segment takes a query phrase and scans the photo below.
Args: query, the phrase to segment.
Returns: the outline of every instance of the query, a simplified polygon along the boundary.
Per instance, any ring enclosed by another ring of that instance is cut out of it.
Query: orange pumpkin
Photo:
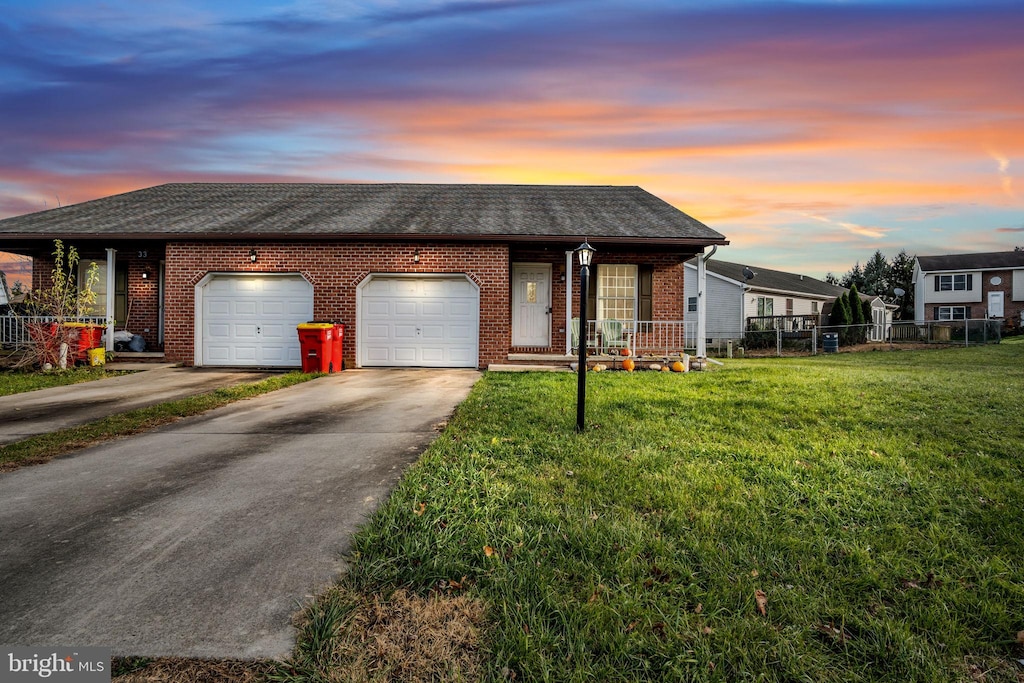
[[[684,372],[684,367],[682,361],[674,361],[671,365],[671,370],[674,372]]]
[[[629,372],[633,372],[635,368],[635,361],[631,358],[627,357],[622,363],[624,369]]]
[[[631,356],[631,350],[628,348],[623,347],[620,351],[620,355],[627,357]]]

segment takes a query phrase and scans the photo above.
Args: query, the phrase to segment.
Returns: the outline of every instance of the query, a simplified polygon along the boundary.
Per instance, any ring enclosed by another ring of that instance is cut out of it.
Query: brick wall
[[[345,359],[349,366],[355,365],[355,288],[369,273],[466,273],[480,286],[480,366],[505,361],[511,345],[510,262],[552,263],[552,352],[562,352],[565,347],[565,285],[560,276],[565,272],[565,246],[516,248],[511,255],[506,244],[384,243],[226,243],[180,242],[167,244],[165,255],[151,249],[144,259],[132,251],[117,251],[118,268],[127,267],[131,311],[128,323],[130,330],[146,337],[148,348],[157,348],[159,316],[158,278],[160,257],[166,258],[165,295],[165,352],[169,360],[191,364],[194,359],[194,285],[210,272],[301,272],[314,286],[314,318],[346,322]],[[682,262],[690,255],[672,252],[616,251],[600,250],[594,263],[652,264],[653,268],[653,319],[670,321],[683,320],[685,309]],[[33,288],[44,286],[54,266],[51,259],[36,257],[33,263]],[[573,313],[578,315],[579,269],[574,259],[571,271]],[[82,258],[105,259],[105,252],[85,251]],[[258,261],[250,262],[249,251],[256,248]],[[596,286],[596,269],[592,269],[591,286]],[[418,247],[420,259],[416,264],[412,258]],[[149,270],[150,278],[142,279],[143,270]],[[125,321],[117,320],[119,330]]]
[[[481,367],[505,360],[511,337],[509,301],[509,261],[507,244],[385,243],[224,243],[176,242],[167,244],[165,298],[165,352],[168,359],[190,364],[194,361],[194,315],[195,285],[209,272],[299,272],[314,285],[314,319],[341,321],[346,325],[344,352],[346,364],[354,368],[356,351],[356,287],[369,273],[466,273],[480,287],[479,362]],[[256,249],[258,258],[255,263],[250,262],[249,249]],[[412,260],[418,248],[419,262]]]

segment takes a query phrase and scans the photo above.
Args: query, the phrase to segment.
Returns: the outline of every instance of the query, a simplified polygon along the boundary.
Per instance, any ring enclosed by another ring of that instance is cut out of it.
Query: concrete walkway
[[[358,370],[336,374],[227,406],[149,433],[90,448],[49,463],[0,475],[0,642],[15,645],[108,646],[118,655],[282,658],[290,653],[296,635],[289,622],[298,605],[326,586],[338,574],[353,531],[388,493],[405,469],[436,435],[435,426],[447,417],[481,375],[465,370]]]
[[[244,382],[254,382],[267,377],[270,373],[230,370],[183,368],[162,365],[155,368],[115,377],[0,397],[0,445],[92,421],[113,414],[177,399]]]

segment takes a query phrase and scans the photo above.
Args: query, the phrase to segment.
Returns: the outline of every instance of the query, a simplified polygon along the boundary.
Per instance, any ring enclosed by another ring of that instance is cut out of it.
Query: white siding
[[[958,272],[928,273],[923,276],[923,299],[921,303],[925,305],[954,304],[981,302],[983,298],[983,271],[960,271]],[[972,290],[958,290],[935,291],[935,278],[939,275],[972,275]]]
[[[808,299],[794,298],[794,315],[811,315],[820,314],[821,310],[827,300],[813,299]],[[812,310],[812,304],[816,300],[818,303],[817,310]]]
[[[728,281],[720,279],[709,274],[707,280],[708,295],[707,316],[707,337],[714,340],[723,339],[742,339],[745,322],[742,307],[742,294],[740,286]]]
[[[706,314],[706,338],[714,340],[742,338],[744,322],[742,308],[742,294],[739,286],[708,271],[706,279],[707,291]],[[697,276],[695,264],[687,263],[684,270],[684,290],[687,300],[697,295]],[[687,311],[685,319],[695,324],[697,313]]]

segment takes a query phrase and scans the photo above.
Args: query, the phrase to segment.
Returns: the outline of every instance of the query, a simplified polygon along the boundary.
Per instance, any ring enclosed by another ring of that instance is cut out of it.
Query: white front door
[[[988,293],[988,318],[1002,318],[1004,315],[1004,293],[1000,291],[992,291]]]
[[[549,347],[551,342],[551,264],[512,264],[512,307],[513,311],[512,340],[513,346],[526,347]]]

